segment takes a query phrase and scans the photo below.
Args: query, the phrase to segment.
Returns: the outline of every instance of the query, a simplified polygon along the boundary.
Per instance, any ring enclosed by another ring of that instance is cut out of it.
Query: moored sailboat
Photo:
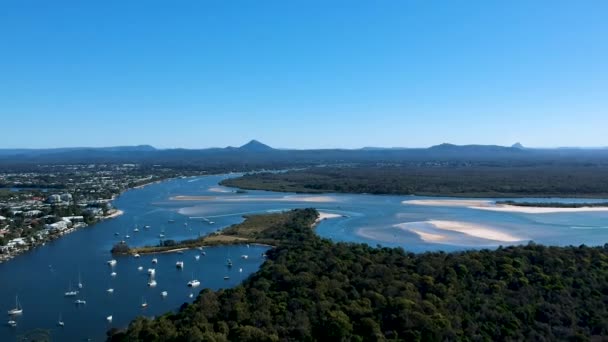
[[[8,311],[8,314],[11,315],[18,315],[23,313],[23,308],[22,308],[18,299],[18,296],[16,296],[16,304],[15,308],[12,309]]]

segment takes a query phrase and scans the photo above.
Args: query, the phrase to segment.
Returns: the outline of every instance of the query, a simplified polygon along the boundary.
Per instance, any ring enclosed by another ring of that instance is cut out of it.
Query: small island
[[[290,211],[278,213],[251,215],[244,216],[245,221],[199,238],[180,241],[168,240],[163,240],[159,245],[155,246],[134,247],[130,248],[127,244],[122,242],[115,245],[111,250],[112,254],[117,255],[164,253],[174,252],[186,249],[223,245],[246,244],[257,244],[273,246],[277,246],[281,240],[285,240],[283,236],[284,227],[288,226],[301,225],[312,227],[319,217],[319,213],[314,209],[297,209]]]

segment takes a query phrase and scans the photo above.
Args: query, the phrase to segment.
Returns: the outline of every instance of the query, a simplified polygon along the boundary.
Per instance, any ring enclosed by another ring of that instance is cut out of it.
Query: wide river
[[[304,195],[258,191],[242,193],[217,185],[220,180],[237,175],[220,175],[172,180],[128,191],[114,201],[114,205],[125,212],[122,216],[79,230],[0,265],[0,308],[5,311],[14,308],[17,294],[24,313],[15,317],[16,327],[0,326],[0,341],[16,340],[22,338],[45,337],[60,341],[84,340],[103,341],[107,329],[125,327],[138,315],[153,316],[178,309],[180,305],[193,299],[202,288],[220,289],[234,286],[258,269],[264,260],[262,255],[268,248],[260,246],[237,246],[206,248],[204,256],[198,250],[138,257],[119,257],[114,268],[106,264],[112,257],[109,252],[113,244],[129,235],[128,244],[133,245],[157,245],[161,233],[168,239],[180,240],[199,236],[242,221],[245,214],[277,211],[295,208],[314,207],[329,217],[318,225],[317,234],[338,241],[361,242],[372,245],[397,246],[413,252],[440,250],[449,251],[534,242],[551,245],[602,245],[608,241],[608,211],[528,213],[497,210],[491,201],[442,199],[406,196],[353,195],[347,194]],[[156,287],[148,287],[147,268],[155,268]],[[193,291],[185,285],[193,278],[200,280],[202,285]],[[80,291],[76,297],[65,297],[64,293],[70,289]],[[176,261],[184,261],[184,270],[176,269]],[[551,199],[551,201],[592,201],[588,200]],[[73,304],[78,299],[86,300],[84,305]],[[229,258],[235,264],[230,268],[225,265]],[[65,324],[62,328],[56,324],[60,318]],[[152,258],[157,258],[159,263],[152,265]],[[112,323],[106,320],[112,314]],[[160,295],[167,290],[166,298]],[[78,288],[79,278],[83,286]]]

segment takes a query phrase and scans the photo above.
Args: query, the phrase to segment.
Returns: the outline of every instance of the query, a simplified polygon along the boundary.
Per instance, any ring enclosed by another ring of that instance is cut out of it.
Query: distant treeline
[[[281,173],[265,173],[249,174],[239,178],[223,180],[223,185],[249,189],[257,189],[288,192],[313,193],[327,192],[420,195],[476,197],[546,197],[557,196],[580,197],[608,197],[608,167],[598,166],[520,166],[516,167],[500,166],[426,166],[422,167],[397,165],[369,166],[362,165],[347,167],[319,167]]]
[[[282,228],[274,230],[275,237],[283,243],[267,252],[268,259],[257,272],[235,288],[216,291],[204,289],[192,304],[184,304],[177,313],[168,313],[154,319],[136,318],[125,331],[109,331],[109,341],[450,341],[459,340],[482,341],[578,341],[601,340],[608,332],[608,247],[547,247],[534,245],[452,253],[441,252],[413,254],[398,248],[373,248],[363,244],[333,243],[314,234],[310,226],[316,216],[314,211],[304,210],[292,215]]]
[[[608,202],[584,203],[575,203],[553,202],[522,202],[512,201],[497,201],[496,204],[500,204],[516,206],[525,207],[539,207],[562,208],[573,208],[596,207],[608,207]]]

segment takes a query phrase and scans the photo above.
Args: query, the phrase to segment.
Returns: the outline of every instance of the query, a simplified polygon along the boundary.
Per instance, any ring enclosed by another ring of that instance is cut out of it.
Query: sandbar
[[[498,204],[494,206],[475,206],[469,207],[473,209],[492,211],[534,214],[566,213],[587,212],[608,212],[608,207],[586,207],[572,208],[550,207],[542,207],[520,206],[502,204]]]
[[[431,224],[437,229],[458,232],[471,236],[484,239],[505,242],[514,242],[526,240],[495,229],[490,227],[478,224],[454,221],[435,220],[426,221]]]
[[[216,199],[216,197],[212,196],[189,196],[179,195],[181,196],[176,196],[170,197],[170,200],[177,201],[204,201]]]
[[[409,205],[434,206],[457,207],[482,207],[489,206],[493,204],[493,202],[488,200],[469,200],[447,199],[429,199],[425,200],[408,200],[402,201],[402,204]]]

